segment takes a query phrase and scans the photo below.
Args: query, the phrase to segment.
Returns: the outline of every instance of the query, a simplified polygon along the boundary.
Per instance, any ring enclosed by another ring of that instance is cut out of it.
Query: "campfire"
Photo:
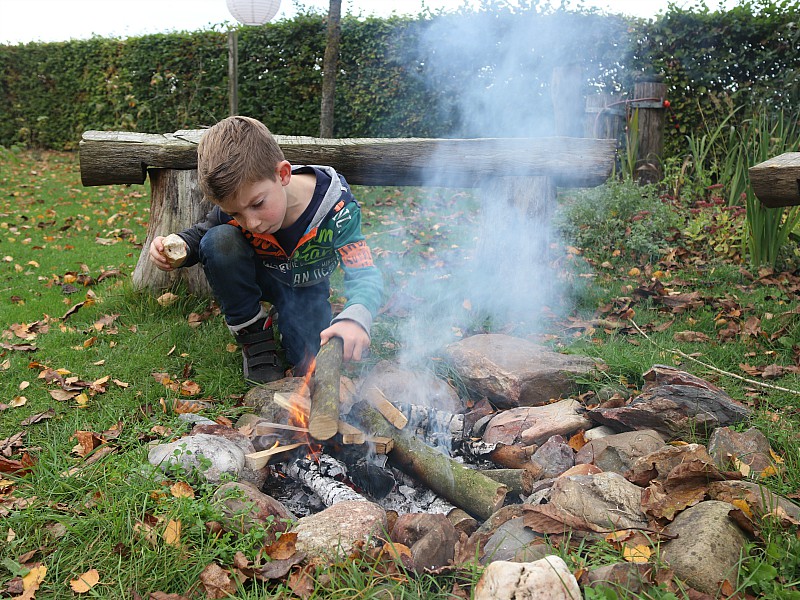
[[[344,500],[369,500],[399,512],[423,512],[447,514],[457,507],[478,519],[485,520],[503,505],[509,491],[527,494],[536,475],[529,451],[471,440],[468,416],[411,404],[395,406],[376,386],[367,386],[357,391],[348,386],[341,376],[342,349],[340,340],[334,339],[322,348],[299,390],[291,393],[274,393],[272,403],[284,411],[285,423],[251,414],[244,416],[238,423],[239,430],[248,433],[256,450],[246,456],[247,465],[255,471],[271,465],[276,476],[269,479],[266,485],[270,493],[301,514],[308,512],[310,499],[296,484],[301,484],[314,493],[326,507]],[[464,463],[465,459],[476,463],[472,468]],[[481,470],[478,464],[492,467]]]

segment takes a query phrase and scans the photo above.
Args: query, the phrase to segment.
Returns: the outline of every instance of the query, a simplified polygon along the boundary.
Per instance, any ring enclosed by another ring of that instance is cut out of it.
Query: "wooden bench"
[[[787,152],[751,167],[748,171],[749,173],[751,186],[755,195],[764,206],[771,208],[794,206],[800,205],[800,152]]]
[[[277,139],[290,163],[330,165],[345,176],[351,185],[377,185],[481,188],[484,203],[504,201],[516,206],[525,218],[549,221],[555,204],[557,187],[592,187],[604,183],[612,173],[616,148],[616,140],[565,137],[460,139],[401,138],[326,139],[277,135]],[[210,206],[201,196],[197,185],[196,146],[204,130],[183,130],[168,134],[86,131],[80,143],[80,170],[83,185],[143,184],[149,174],[151,185],[151,211],[147,237],[133,275],[134,287],[161,291],[182,280],[194,294],[208,295],[210,290],[199,265],[169,273],[157,270],[148,259],[148,247],[155,236],[179,231],[202,219]]]

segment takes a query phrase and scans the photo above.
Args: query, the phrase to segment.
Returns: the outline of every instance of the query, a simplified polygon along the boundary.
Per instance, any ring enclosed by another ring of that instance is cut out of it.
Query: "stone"
[[[604,471],[613,471],[621,474],[626,472],[638,458],[653,452],[666,445],[662,435],[652,429],[614,434],[602,437],[586,443],[577,453],[574,461],[578,464],[592,463]]]
[[[647,384],[641,393],[624,406],[606,408],[602,406],[588,411],[588,417],[596,423],[623,431],[653,429],[661,433],[668,439],[708,435],[716,428],[736,424],[748,418],[750,414],[749,409],[709,382],[673,368],[656,365],[645,374]]]
[[[580,600],[582,596],[578,583],[564,561],[559,556],[551,555],[534,562],[520,563],[505,561],[496,561],[489,564],[485,569],[475,588],[474,600]]]
[[[745,501],[754,513],[759,516],[770,513],[780,516],[786,515],[790,520],[800,521],[800,506],[788,499],[774,493],[764,486],[752,481],[742,481],[729,480],[712,482],[709,486],[708,493],[710,499],[733,503],[735,499]]]
[[[630,594],[638,594],[651,586],[646,575],[653,569],[652,564],[639,564],[628,562],[605,565],[593,569],[586,573],[586,587],[594,588],[598,587],[610,588],[626,597]]]
[[[456,542],[459,538],[459,533],[445,515],[440,514],[410,513],[399,516],[392,530],[391,537],[392,541],[409,547],[415,571],[422,572],[426,569],[435,569],[446,566],[452,563],[454,556]]]
[[[242,534],[246,534],[254,527],[259,526],[264,528],[267,533],[267,544],[275,541],[277,533],[282,533],[290,529],[296,518],[281,502],[262,492],[254,485],[243,482],[227,482],[220,486],[215,492],[213,497],[215,502],[219,504],[222,513],[221,524],[225,530]]]
[[[372,387],[377,387],[389,401],[397,406],[405,404],[409,404],[435,408],[446,412],[457,413],[463,412],[464,406],[455,389],[446,382],[428,370],[418,368],[414,369],[408,369],[386,360],[378,363],[361,382],[358,386],[358,391]]]
[[[777,474],[783,469],[773,459],[771,455],[771,448],[768,440],[764,434],[756,428],[752,427],[743,432],[738,432],[726,427],[720,427],[714,430],[709,440],[708,450],[715,463],[720,469],[739,471],[756,478],[762,474],[769,475]]]
[[[556,353],[545,347],[523,339],[500,334],[477,334],[446,346],[445,356],[467,387],[477,398],[486,397],[498,408],[505,409],[546,404],[551,400],[567,397],[576,390],[575,377],[585,376],[595,369],[595,361],[586,357]]]
[[[483,440],[488,443],[501,443],[505,445],[541,445],[554,435],[570,436],[579,430],[587,428],[591,422],[584,416],[582,405],[575,399],[567,399],[543,406],[513,408],[500,412],[492,418],[483,434]]]
[[[494,561],[513,561],[519,551],[534,542],[543,538],[524,525],[524,517],[515,517],[505,522],[497,528],[483,546],[483,555],[480,560],[481,564],[487,564]]]
[[[610,427],[606,426],[596,426],[584,432],[584,440],[587,442],[604,437],[618,433],[618,432]]]
[[[198,434],[181,438],[171,443],[161,444],[151,447],[148,453],[148,461],[151,465],[159,467],[163,472],[168,473],[177,468],[187,473],[198,473],[211,483],[219,483],[226,476],[230,476],[236,479],[245,469],[245,453],[237,443],[220,436],[205,434]]]
[[[215,424],[197,424],[191,431],[191,435],[205,434],[219,436],[223,437],[234,443],[241,448],[245,455],[257,451],[252,440],[234,428],[214,423]],[[246,460],[245,465],[239,473],[238,481],[243,481],[251,483],[260,488],[263,486],[269,473],[265,468],[255,470],[248,466]]]
[[[735,507],[729,503],[711,500],[702,502],[681,512],[667,527],[665,532],[678,537],[662,544],[661,558],[672,568],[676,577],[698,591],[717,597],[724,580],[736,584],[738,565],[743,548],[747,541],[747,536],[728,515]]]
[[[374,503],[355,500],[339,502],[320,512],[300,518],[291,531],[297,533],[296,550],[306,553],[310,557],[325,560],[334,560],[347,557],[353,549],[356,542],[368,543],[386,535],[387,527],[387,515],[383,508]]]
[[[593,475],[562,477],[556,478],[550,490],[549,503],[567,513],[583,520],[595,531],[611,531],[622,528],[648,528],[648,521],[640,506],[642,492],[641,488],[629,482],[619,474],[612,472],[605,472]]]
[[[535,451],[531,458],[531,460],[542,466],[542,472],[538,478],[546,478],[555,477],[574,466],[575,462],[575,453],[563,437],[559,435],[555,435],[550,438]]]

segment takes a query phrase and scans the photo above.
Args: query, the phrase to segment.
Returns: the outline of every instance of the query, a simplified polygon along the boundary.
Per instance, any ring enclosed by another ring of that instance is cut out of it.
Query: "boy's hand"
[[[333,337],[340,337],[343,341],[343,360],[347,361],[352,360],[360,360],[365,350],[369,348],[370,342],[370,335],[356,321],[344,319],[335,323],[321,332],[320,337],[322,346]]]
[[[165,253],[164,240],[167,239],[163,236],[156,236],[153,240],[149,248],[148,253],[149,258],[155,265],[159,269],[163,271],[171,271],[179,265],[171,262],[170,261]]]

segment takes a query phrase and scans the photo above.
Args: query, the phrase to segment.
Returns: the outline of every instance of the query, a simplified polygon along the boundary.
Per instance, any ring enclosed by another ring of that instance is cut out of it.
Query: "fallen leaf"
[[[99,572],[95,569],[90,569],[90,570],[78,576],[78,578],[70,581],[70,586],[74,592],[81,594],[85,593],[92,589],[100,580]]]
[[[194,498],[195,494],[193,489],[188,483],[184,482],[178,482],[170,487],[171,494],[175,497],[180,498]]]
[[[23,593],[19,596],[16,597],[12,600],[29,600],[34,598],[36,592],[39,588],[45,577],[47,570],[45,565],[38,564],[38,565],[31,567],[28,573],[22,577]]]
[[[297,534],[288,532],[283,534],[272,544],[265,546],[264,551],[271,559],[276,560],[288,559],[296,553],[296,544]]]
[[[181,522],[178,520],[170,520],[167,524],[164,531],[163,536],[165,543],[168,545],[177,547],[180,546],[181,526]]]
[[[215,563],[211,563],[204,568],[199,577],[200,580],[205,590],[207,597],[215,600],[232,597],[236,590],[236,584],[229,576],[229,572]]]
[[[10,401],[10,406],[16,408],[16,407],[20,407],[26,404],[28,399],[24,396],[18,396],[14,398]]]
[[[178,296],[170,292],[166,292],[157,298],[158,304],[164,307],[170,306],[176,302],[180,298]]]
[[[636,546],[623,545],[623,557],[626,561],[639,564],[643,563],[647,563],[652,553],[651,547],[644,545],[634,545]]]

